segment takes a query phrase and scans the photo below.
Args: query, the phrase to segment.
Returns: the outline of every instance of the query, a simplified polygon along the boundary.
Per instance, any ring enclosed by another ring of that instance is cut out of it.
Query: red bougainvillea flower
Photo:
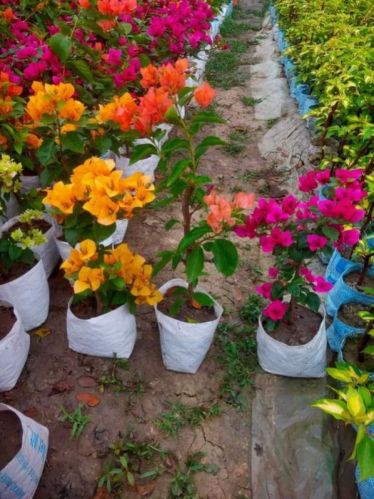
[[[97,0],[97,8],[100,13],[104,15],[116,16],[133,13],[137,7],[137,0]]]
[[[314,252],[324,248],[328,242],[328,240],[326,237],[315,234],[311,234],[307,236],[307,240],[309,247],[310,250]]]

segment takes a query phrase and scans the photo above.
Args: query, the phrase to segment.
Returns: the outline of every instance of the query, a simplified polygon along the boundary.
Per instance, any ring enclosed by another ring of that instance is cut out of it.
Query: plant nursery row
[[[213,106],[216,91],[202,76],[221,22],[232,10],[231,2],[196,0],[78,0],[57,2],[0,0],[0,188],[1,225],[0,232],[0,392],[14,388],[27,360],[30,344],[29,331],[43,325],[50,311],[49,276],[60,266],[72,290],[66,306],[66,333],[70,350],[90,356],[129,359],[137,339],[136,308],[153,307],[159,330],[164,368],[181,373],[197,373],[211,345],[224,309],[215,296],[207,292],[199,281],[213,271],[230,278],[239,266],[239,239],[251,239],[272,262],[268,270],[268,280],[255,288],[266,302],[258,319],[257,350],[259,364],[267,373],[298,378],[322,378],[328,373],[337,383],[331,398],[316,401],[314,405],[357,429],[352,457],[357,460],[357,479],[362,499],[374,497],[374,391],[372,380],[374,346],[373,133],[373,14],[369,0],[355,2],[276,0],[270,11],[291,93],[297,98],[314,139],[322,148],[313,168],[299,176],[298,191],[279,198],[257,197],[251,192],[221,193],[212,178],[201,172],[207,152],[226,143],[213,132],[223,121]],[[0,404],[0,426],[15,414],[23,429],[21,450],[0,460],[0,497],[5,499],[34,496],[48,453],[48,429],[10,405]],[[167,212],[172,204],[179,207],[179,215],[167,221],[164,234],[173,229],[178,243],[152,257],[152,264],[131,248],[125,233],[134,216],[146,207]],[[309,264],[317,258],[327,264],[325,275],[316,275]],[[176,276],[159,287],[159,275],[167,267]],[[335,367],[327,367],[327,346],[339,357]]]

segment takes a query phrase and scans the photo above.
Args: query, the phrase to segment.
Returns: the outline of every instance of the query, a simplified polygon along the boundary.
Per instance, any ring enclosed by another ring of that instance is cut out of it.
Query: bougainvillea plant
[[[265,254],[274,255],[275,265],[269,268],[269,277],[273,280],[257,287],[257,291],[271,302],[263,311],[269,328],[275,328],[282,319],[293,324],[296,303],[305,306],[317,312],[320,306],[320,299],[317,293],[329,291],[333,286],[321,276],[314,275],[307,266],[318,251],[322,250],[329,244],[338,248],[348,247],[356,244],[361,233],[356,226],[364,217],[365,212],[358,204],[366,194],[362,189],[356,197],[355,189],[349,182],[349,173],[344,170],[341,174],[341,187],[336,188],[330,199],[320,199],[316,190],[330,179],[328,172],[310,172],[300,178],[299,185],[300,190],[310,195],[307,201],[301,201],[291,194],[280,200],[260,198],[252,214],[246,218],[245,224],[235,227],[236,234],[241,237],[258,238],[262,250]]]

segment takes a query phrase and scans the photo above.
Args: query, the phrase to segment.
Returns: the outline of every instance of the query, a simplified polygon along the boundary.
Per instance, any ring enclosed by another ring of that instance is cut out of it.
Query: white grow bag
[[[22,427],[22,445],[20,450],[15,456],[0,472],[0,499],[31,499],[34,495],[43,471],[48,449],[48,441],[49,433],[48,429],[11,407],[5,404],[0,404],[0,411],[13,411],[18,417]]]
[[[32,189],[36,189],[40,187],[40,180],[39,175],[22,175],[20,176],[21,184],[21,188],[20,190],[22,194],[26,194],[30,192]]]
[[[325,319],[325,315],[323,310],[323,318],[317,334],[307,343],[303,345],[291,346],[277,340],[267,334],[262,323],[261,314],[259,318],[259,325],[257,331],[257,352],[259,363],[263,370],[270,373],[280,375],[291,377],[312,378],[320,378],[326,375],[325,369],[327,362],[327,341]]]
[[[160,339],[163,362],[167,369],[179,372],[190,373],[196,373],[204,359],[212,343],[216,329],[218,325],[224,309],[214,300],[214,309],[217,317],[215,320],[202,323],[194,324],[178,320],[164,314],[155,305],[155,311],[160,333]],[[163,285],[159,290],[164,295],[169,288],[176,286],[187,287],[186,281],[179,279],[172,279]],[[205,292],[204,290],[198,287],[197,290]]]
[[[30,270],[21,276],[7,283],[0,285],[0,303],[4,301],[13,305],[17,311],[21,320],[25,330],[29,330],[39,326],[45,321],[48,315],[49,307],[49,289],[46,275],[42,261],[40,259]]]
[[[59,252],[55,242],[58,230],[54,221],[49,215],[46,215],[42,218],[47,221],[51,226],[45,234],[44,234],[47,239],[45,243],[39,245],[32,248],[33,252],[37,254],[41,259],[43,263],[47,277],[48,278],[51,274],[56,266],[59,258]],[[3,225],[1,229],[1,233],[8,231],[14,225],[20,220],[17,216],[11,219]]]
[[[73,350],[80,353],[101,357],[106,357],[129,358],[133,350],[137,336],[135,316],[129,312],[127,305],[120,306],[114,310],[96,317],[88,319],[81,319],[75,316],[71,310],[71,301],[70,299],[67,312],[67,331],[69,347]]]
[[[122,243],[128,227],[128,219],[123,219],[121,220],[117,220],[116,224],[116,228],[113,234],[108,238],[101,242],[102,245],[106,247]],[[63,261],[69,257],[72,247],[68,242],[58,239],[58,235],[56,233],[54,237],[54,242],[57,248],[58,253]],[[80,245],[78,243],[77,247]],[[61,234],[61,231],[58,232]]]
[[[10,390],[15,386],[22,371],[28,355],[30,344],[30,337],[25,331],[17,311],[13,309],[14,314],[16,317],[16,322],[8,333],[0,342],[0,392]]]
[[[151,155],[150,157],[138,161],[131,165],[129,165],[129,158],[123,155],[119,156],[115,156],[116,168],[122,172],[124,177],[128,177],[136,172],[140,172],[144,175],[151,176],[151,182],[155,181],[154,180],[154,173],[157,168],[159,161],[159,156],[155,155]]]

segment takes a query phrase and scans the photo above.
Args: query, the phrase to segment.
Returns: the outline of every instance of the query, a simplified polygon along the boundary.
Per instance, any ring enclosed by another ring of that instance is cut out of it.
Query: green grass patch
[[[176,438],[179,432],[186,427],[195,427],[199,426],[208,418],[216,416],[221,413],[221,409],[216,403],[208,407],[204,405],[192,406],[186,405],[179,402],[169,402],[169,411],[162,413],[155,421],[155,423],[159,429],[171,437]]]
[[[223,367],[225,372],[220,389],[221,395],[224,401],[242,411],[246,406],[246,399],[244,391],[252,385],[253,381],[253,377],[258,368],[256,346],[255,333],[259,314],[263,306],[263,300],[257,295],[250,295],[246,303],[239,312],[239,316],[242,322],[232,323],[223,323],[219,326],[216,337],[216,342],[219,348],[218,361]]]
[[[248,138],[248,131],[235,131],[229,134],[229,139],[223,149],[230,155],[235,156],[241,153],[245,149]]]
[[[242,98],[242,102],[245,106],[250,107],[252,107],[262,102],[262,99],[257,99],[250,97],[244,97]]]

